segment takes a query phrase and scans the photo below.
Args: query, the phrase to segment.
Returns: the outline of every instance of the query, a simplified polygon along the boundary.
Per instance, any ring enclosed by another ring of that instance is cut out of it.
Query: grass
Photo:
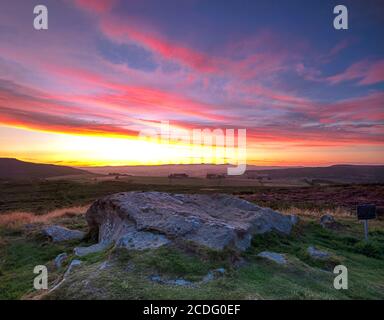
[[[197,254],[174,247],[166,247],[142,252],[110,249],[104,252],[92,254],[82,258],[83,264],[59,289],[44,297],[48,299],[181,299],[384,299],[384,241],[383,222],[377,221],[373,224],[369,242],[361,241],[360,226],[356,221],[344,218],[342,222],[344,228],[340,231],[325,230],[312,219],[303,218],[291,235],[285,237],[273,233],[254,237],[250,248],[240,256],[244,263],[239,267],[233,266],[230,252],[222,254],[206,251]],[[68,252],[73,259],[72,250],[79,242],[64,243],[60,245],[48,242],[33,233],[26,233],[17,229],[3,229],[0,234],[6,243],[1,244],[0,265],[0,299],[15,299],[34,295],[32,285],[34,275],[32,271],[36,264],[46,264],[50,272],[50,283],[56,282],[61,276],[65,269],[56,271],[53,267],[52,261],[60,252]],[[339,290],[333,289],[333,268],[337,263],[347,266],[349,274],[349,290]],[[282,266],[257,257],[258,252],[266,250],[285,253],[289,263]],[[165,279],[176,279],[181,278],[194,282],[193,287],[181,287],[156,283],[149,280],[150,275],[160,275]],[[306,250],[310,244],[333,254],[333,258],[327,262],[314,260],[307,255]],[[208,272],[223,266],[226,270],[225,276],[208,283],[200,282]],[[107,260],[110,265],[105,269],[100,269],[100,264]]]
[[[358,203],[375,203],[384,207],[384,184],[368,185],[342,185],[298,187],[244,186],[230,186],[226,185],[209,188],[203,185],[183,185],[165,184],[161,185],[155,184],[157,178],[144,177],[147,184],[130,182],[129,180],[85,181],[58,180],[48,181],[32,181],[0,183],[0,215],[11,212],[31,212],[37,214],[45,214],[56,209],[88,205],[93,201],[100,197],[118,192],[131,191],[158,191],[184,193],[234,193],[247,200],[253,201],[262,206],[270,207],[277,210],[290,210],[295,207],[298,212],[322,213],[326,210],[337,211],[344,215],[350,215]]]
[[[0,255],[0,299],[19,299],[25,294],[32,291],[33,287],[33,279],[37,275],[33,274],[33,270],[36,265],[45,265],[65,249],[64,245],[59,245],[49,244],[37,241],[31,241],[20,234],[16,232],[12,234],[8,233],[1,229],[0,231],[2,237],[6,237],[7,242],[0,245],[1,252]]]
[[[239,268],[230,267],[226,261],[208,260],[201,260],[196,257],[191,257],[173,248],[164,248],[145,253],[129,252],[121,256],[108,271],[98,271],[99,261],[85,267],[75,275],[67,285],[48,298],[89,298],[90,291],[93,298],[134,299],[384,299],[384,274],[383,270],[384,264],[382,259],[370,258],[354,251],[352,246],[343,244],[344,249],[340,250],[336,247],[344,242],[341,236],[334,238],[332,233],[330,237],[322,236],[316,242],[316,235],[296,239],[296,236],[282,238],[275,235],[271,235],[262,241],[257,237],[253,243],[252,248],[245,253],[246,264]],[[304,252],[309,244],[324,245],[320,248],[333,252],[337,251],[340,256],[340,262],[346,265],[349,271],[349,289],[339,291],[333,288],[334,275],[327,266],[311,260]],[[155,283],[151,282],[148,278],[150,274],[161,274],[164,278],[174,279],[179,277],[196,282],[194,287],[180,287]],[[259,258],[255,255],[262,250],[274,250],[287,253],[289,263],[284,267]],[[219,266],[224,266],[227,271],[224,277],[205,284],[199,282],[207,271]],[[78,284],[86,279],[91,283],[87,288]],[[318,229],[310,224],[304,228]]]
[[[341,264],[347,266],[349,273],[349,290],[337,291],[331,286],[326,288],[322,288],[322,294],[316,298],[376,299],[383,299],[384,295],[384,273],[383,269],[384,265],[384,239],[382,233],[375,231],[370,233],[370,239],[368,242],[361,240],[361,236],[358,232],[358,224],[350,219],[342,221],[345,228],[342,232],[324,229],[316,223],[312,221],[307,221],[301,224],[289,237],[283,238],[274,234],[270,234],[264,237],[258,236],[253,239],[253,245],[248,254],[252,255],[262,250],[268,250],[288,253],[289,256],[297,258],[308,266],[312,268],[323,270],[331,272],[336,264]],[[333,258],[329,261],[320,261],[311,259],[306,252],[309,245],[314,245],[320,249],[323,249],[333,254]],[[314,274],[312,270],[308,272],[309,278],[307,280],[305,275],[297,284],[306,283],[305,287],[307,291],[311,288],[314,290],[319,283],[309,280]],[[382,222],[378,222],[375,228],[383,228]],[[330,273],[328,277],[331,281],[334,275]],[[359,248],[366,248],[364,251]],[[288,291],[286,298],[289,298]],[[310,296],[305,296],[305,298],[310,298]],[[327,283],[332,284],[332,281]]]
[[[79,241],[70,241],[62,243],[53,243],[42,237],[40,231],[42,224],[40,220],[29,227],[18,223],[13,223],[6,225],[0,225],[0,299],[19,299],[24,295],[34,291],[32,286],[34,277],[33,270],[36,265],[46,265],[49,272],[49,278],[51,282],[57,280],[63,270],[56,270],[53,263],[53,259],[60,253],[67,252],[70,258],[73,258],[73,248],[79,245],[89,245],[88,243]],[[86,230],[86,222],[83,214],[81,215],[79,210],[72,213],[67,210],[63,210],[56,214],[51,214],[43,219],[44,223],[54,223],[74,229],[81,229]],[[64,263],[64,267],[67,265],[68,261]]]
[[[120,250],[114,254],[116,254],[120,263],[130,263],[134,265],[136,270],[139,270],[143,273],[165,275],[170,278],[176,278],[183,277],[188,280],[193,281],[197,281],[207,274],[210,270],[225,266],[225,268],[229,266],[228,261],[214,257],[209,259],[194,255],[195,254],[188,254],[176,248],[171,248],[163,247],[156,250],[149,250],[142,252],[133,251],[129,252],[124,249]]]
[[[26,182],[0,183],[0,213],[19,211],[25,212],[32,212],[36,214],[45,214],[50,211],[61,208],[80,206],[88,204],[97,198],[108,194],[122,191],[127,189],[127,183],[111,181],[96,183],[86,183],[61,180],[63,181],[44,181]]]

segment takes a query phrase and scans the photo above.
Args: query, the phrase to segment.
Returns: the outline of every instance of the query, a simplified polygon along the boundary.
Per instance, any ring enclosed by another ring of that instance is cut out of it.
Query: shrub
[[[383,254],[384,249],[382,245],[381,246],[378,242],[372,241],[361,241],[357,243],[356,243],[354,247],[356,251],[366,256],[376,258],[380,258]]]

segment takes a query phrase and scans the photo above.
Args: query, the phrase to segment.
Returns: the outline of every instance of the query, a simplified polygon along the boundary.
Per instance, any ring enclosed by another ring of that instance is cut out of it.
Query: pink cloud
[[[328,63],[329,62],[341,52],[352,45],[353,44],[357,42],[357,40],[358,39],[350,37],[352,38],[348,38],[344,39],[331,48],[329,52],[326,54],[320,57],[320,61],[324,63]]]
[[[334,56],[341,52],[341,51],[345,49],[353,43],[353,40],[349,39],[345,39],[340,42],[333,47],[332,48],[329,53],[329,56]]]
[[[114,19],[109,18],[101,19],[100,27],[103,33],[110,38],[118,42],[135,42],[158,54],[165,59],[175,60],[184,65],[203,72],[210,73],[218,71],[219,67],[213,58],[190,48],[185,47],[179,44],[170,42],[169,40],[162,39],[160,35],[155,35],[151,32],[140,30],[126,23],[118,22]]]
[[[219,114],[219,107],[189,98],[181,95],[159,90],[152,88],[112,84],[110,85],[119,90],[119,93],[94,95],[90,96],[75,97],[75,101],[81,101],[91,105],[95,105],[102,106],[108,109],[119,111],[134,116],[140,108],[140,116],[152,117],[161,115],[162,119],[173,119],[182,116],[186,116],[198,118],[202,120],[216,121],[221,121],[228,120],[228,118]]]
[[[295,69],[296,69],[297,74],[303,77],[304,79],[314,81],[322,81],[321,71],[313,67],[308,67],[303,64],[304,63],[301,63],[297,64]]]
[[[318,117],[322,118],[323,122],[328,123],[340,121],[384,121],[383,102],[384,104],[384,93],[380,92],[375,92],[362,97],[347,99],[324,105],[319,105],[315,111]]]
[[[327,78],[328,81],[332,84],[337,84],[345,81],[358,80],[358,84],[363,85],[368,85],[378,83],[384,81],[384,59],[372,62],[367,60],[360,61],[354,64],[349,67],[343,72]]]
[[[79,8],[86,11],[99,14],[105,13],[110,11],[116,4],[118,0],[73,0],[75,5]]]
[[[368,71],[365,75],[363,79],[358,84],[367,85],[382,82],[384,81],[384,59],[383,59],[371,65]]]
[[[125,21],[120,21],[115,17],[106,15],[100,19],[100,28],[104,35],[115,42],[122,43],[135,43],[154,53],[157,57],[177,63],[182,66],[187,67],[194,71],[204,74],[218,76],[225,76],[242,80],[269,75],[287,68],[286,63],[292,53],[282,49],[278,50],[276,40],[269,33],[267,38],[263,34],[259,35],[261,39],[270,39],[268,44],[260,42],[258,38],[253,38],[244,44],[223,49],[223,53],[230,56],[213,56],[184,45],[176,41],[172,41],[161,35],[154,28],[147,24],[139,23],[132,17],[129,22]],[[234,60],[232,54],[241,52],[242,57]],[[269,45],[273,46],[273,50],[268,50]],[[241,50],[237,51],[235,50],[240,46]]]
[[[283,142],[315,146],[349,144],[359,142],[368,144],[383,143],[383,135],[379,135],[381,127],[373,122],[383,121],[382,107],[384,98],[382,94],[378,94],[326,104],[322,104],[305,97],[306,91],[278,81],[273,81],[280,71],[296,66],[296,71],[307,79],[314,80],[320,77],[320,72],[300,56],[295,45],[288,48],[280,48],[277,40],[270,34],[259,39],[255,36],[247,42],[223,50],[218,58],[197,50],[183,42],[173,40],[147,24],[143,26],[128,17],[126,21],[117,21],[111,16],[112,2],[75,0],[78,7],[97,16],[92,22],[99,23],[104,36],[118,43],[135,43],[153,52],[157,61],[168,60],[183,66],[182,71],[160,74],[162,67],[143,76],[124,64],[114,64],[97,56],[97,48],[78,40],[74,41],[62,41],[65,33],[56,37],[60,42],[50,42],[46,59],[42,59],[38,44],[35,50],[23,50],[25,43],[16,50],[4,49],[12,43],[2,46],[2,57],[16,61],[27,68],[31,74],[39,72],[44,81],[29,81],[49,94],[28,92],[25,88],[12,93],[0,92],[1,122],[10,125],[19,125],[38,130],[93,133],[108,133],[131,134],[143,119],[178,121],[181,127],[202,127],[227,126],[248,129],[250,143],[269,142]],[[356,80],[362,85],[383,82],[384,60],[373,62],[364,61],[353,65],[341,74],[328,78],[329,83],[337,83],[348,80]],[[330,50],[333,56],[345,47],[344,42]],[[181,89],[181,80],[185,80],[186,87]],[[25,79],[16,79],[22,83]]]

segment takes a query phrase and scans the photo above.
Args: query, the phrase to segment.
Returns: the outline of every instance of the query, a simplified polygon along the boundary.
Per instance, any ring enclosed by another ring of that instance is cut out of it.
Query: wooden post
[[[365,239],[367,242],[368,238],[368,220],[364,220],[364,229]]]

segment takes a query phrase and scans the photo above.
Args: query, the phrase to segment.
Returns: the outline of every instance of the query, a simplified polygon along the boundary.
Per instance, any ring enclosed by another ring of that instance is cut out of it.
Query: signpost
[[[365,240],[368,240],[368,220],[377,218],[376,217],[376,206],[371,204],[367,204],[363,205],[358,205],[357,208],[357,216],[358,220],[363,220],[364,224],[364,228]]]

